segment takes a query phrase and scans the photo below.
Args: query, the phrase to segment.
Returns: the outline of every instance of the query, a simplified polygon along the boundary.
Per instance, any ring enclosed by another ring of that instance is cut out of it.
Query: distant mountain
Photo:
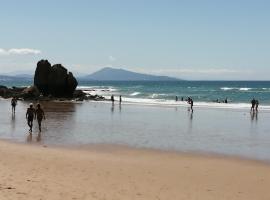
[[[107,67],[98,71],[86,76],[80,77],[79,80],[107,81],[176,81],[181,79],[179,79],[166,76],[158,76],[145,74],[133,72],[122,69],[118,69]]]
[[[27,81],[31,81],[33,80],[33,76],[29,75],[25,75],[21,74],[23,75],[10,76],[6,75],[0,75],[0,83],[3,84],[7,83],[8,82]]]

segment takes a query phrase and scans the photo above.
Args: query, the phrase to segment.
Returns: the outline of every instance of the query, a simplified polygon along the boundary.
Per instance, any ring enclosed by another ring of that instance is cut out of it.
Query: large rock
[[[49,90],[48,85],[49,84],[48,80],[51,70],[51,64],[47,61],[49,60],[40,60],[37,64],[37,66],[35,72],[34,80],[34,84],[39,90],[43,95],[47,96],[49,94]]]
[[[76,79],[70,71],[68,74],[68,70],[60,64],[56,64],[51,67],[51,64],[46,60],[42,60],[38,62],[37,67],[35,72],[34,83],[42,94],[45,96],[51,95],[55,97],[72,97],[75,90],[78,84],[77,80]]]

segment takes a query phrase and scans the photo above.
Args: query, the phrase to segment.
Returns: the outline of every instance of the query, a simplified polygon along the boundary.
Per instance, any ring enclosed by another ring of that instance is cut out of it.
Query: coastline
[[[270,165],[249,160],[216,156],[206,156],[189,153],[181,153],[141,149],[127,148],[99,147],[95,146],[87,149],[68,149],[39,145],[19,144],[0,140],[0,175],[1,179],[0,186],[0,196],[4,199],[121,199],[145,199],[149,200],[154,199],[270,199],[270,193],[268,187],[270,183]]]

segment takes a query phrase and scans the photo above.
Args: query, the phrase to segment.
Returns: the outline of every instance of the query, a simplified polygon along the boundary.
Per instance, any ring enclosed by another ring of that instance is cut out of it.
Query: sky
[[[52,65],[60,63],[76,74],[89,74],[104,67],[121,68],[138,72],[160,75],[165,75],[192,80],[270,80],[270,1],[254,0],[147,0],[0,0],[0,74],[7,74],[11,72],[24,73],[34,73],[37,62],[41,59],[48,59]]]

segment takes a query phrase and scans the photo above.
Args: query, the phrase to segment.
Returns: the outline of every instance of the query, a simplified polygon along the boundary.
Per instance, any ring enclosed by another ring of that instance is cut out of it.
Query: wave
[[[236,88],[226,87],[222,87],[219,89],[227,91],[228,90],[234,90]]]
[[[118,89],[111,86],[78,86],[77,89],[79,89],[88,94],[95,95],[102,95],[102,96],[110,94],[110,95],[113,94],[117,94]]]
[[[224,91],[236,90],[243,91],[248,91],[256,88],[250,88],[242,87],[244,88],[230,87],[221,87],[220,89]]]
[[[134,92],[129,95],[131,96],[136,96],[142,93],[138,92]]]
[[[185,101],[179,101],[162,99],[156,99],[142,98],[122,97],[122,100],[123,104],[141,105],[169,107],[187,107],[187,109],[190,105]],[[251,106],[250,103],[219,103],[211,102],[195,101],[194,103],[194,107],[201,108],[211,108],[224,109],[245,110],[249,111]],[[270,113],[270,106],[268,105],[259,105],[259,110],[265,111],[269,111]],[[107,99],[110,100],[110,96],[103,96]],[[119,100],[116,96],[115,100],[119,102]]]
[[[160,97],[158,96],[166,96],[169,94],[158,93],[154,93],[148,96],[153,99]]]
[[[248,91],[252,89],[253,88],[239,88],[240,91]]]

